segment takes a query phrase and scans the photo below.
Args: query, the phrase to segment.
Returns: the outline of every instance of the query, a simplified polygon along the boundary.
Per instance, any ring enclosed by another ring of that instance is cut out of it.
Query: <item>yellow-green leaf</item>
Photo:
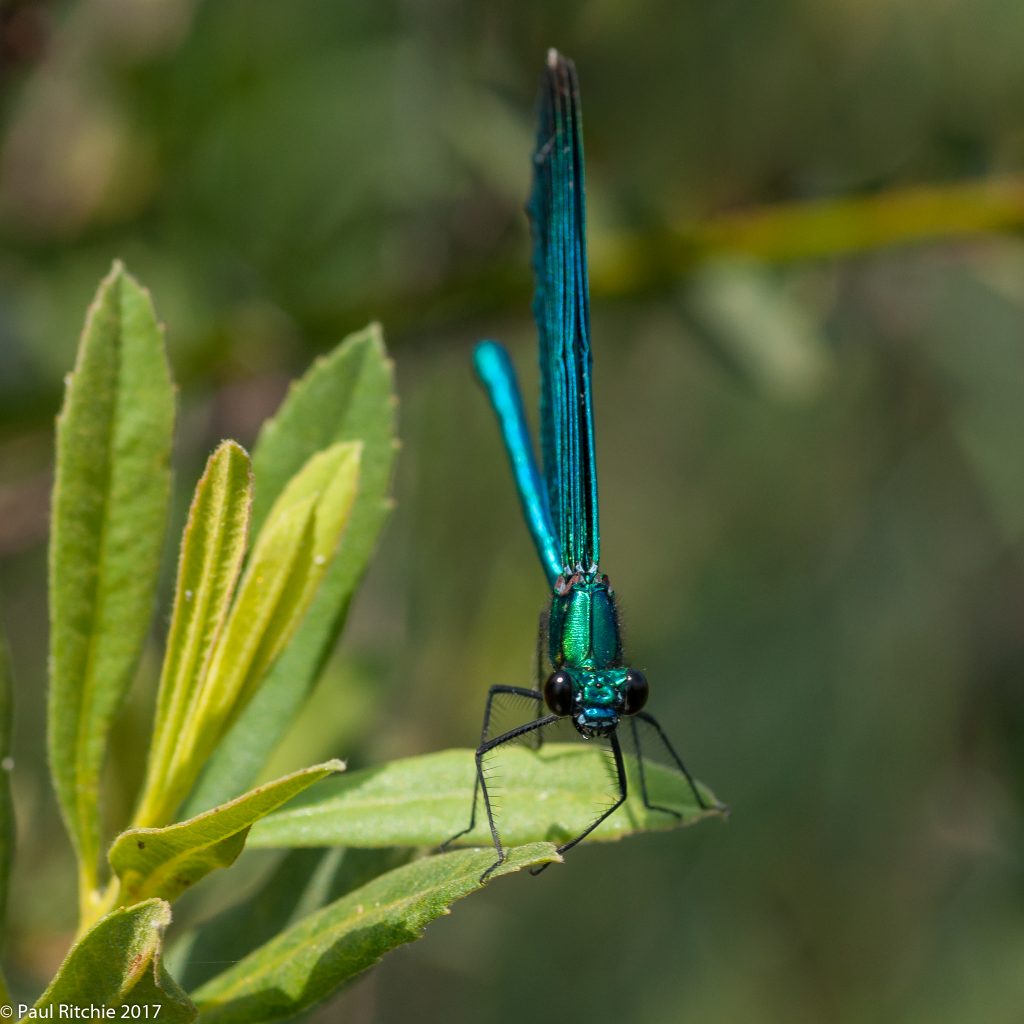
[[[352,773],[325,786],[314,795],[268,817],[253,828],[249,842],[252,847],[343,846],[371,847],[439,844],[468,824],[476,761],[471,750],[453,750],[396,761],[381,767]],[[607,755],[597,747],[569,744],[546,744],[538,751],[516,746],[502,751],[499,769],[501,811],[498,822],[506,845],[517,845],[542,840],[564,842],[579,834],[614,797],[616,785],[609,774]],[[628,757],[629,796],[625,804],[596,829],[587,841],[614,840],[636,832],[670,828],[723,813],[718,809],[701,810],[685,780],[675,771],[645,759],[644,768],[650,801],[676,812],[680,817],[644,806],[634,759]],[[463,844],[491,844],[482,805],[478,808],[475,831],[459,841]],[[714,794],[701,785],[701,793],[710,808],[718,807]]]
[[[357,443],[338,443],[312,457],[280,495],[257,538],[228,619],[212,653],[201,686],[196,690],[176,743],[165,783],[164,808],[178,807],[228,727],[255,692],[294,633],[313,598],[343,533],[358,487],[361,446]]]
[[[390,506],[389,489],[396,448],[393,367],[385,351],[380,325],[374,324],[346,338],[333,352],[321,359],[291,389],[279,412],[265,424],[254,449],[254,472],[256,480],[255,522],[262,522],[285,485],[312,455],[338,441],[358,441],[363,444],[358,493],[339,549],[299,629],[257,693],[221,743],[188,806],[191,813],[213,806],[244,790],[255,779],[267,757],[303,705],[343,625],[350,600],[365,569]]]
[[[139,828],[159,825],[173,812],[182,795],[170,791],[170,767],[193,699],[204,678],[213,649],[223,629],[246,550],[252,494],[252,476],[248,455],[234,442],[226,441],[212,454],[198,483],[183,536],[173,611],[161,677],[146,782],[134,822]]]
[[[292,1016],[316,1004],[377,962],[387,951],[421,937],[427,924],[447,912],[450,904],[480,888],[480,876],[494,860],[493,851],[460,851],[450,854],[426,858],[384,874],[307,917],[193,992],[204,1024],[259,1024]],[[559,859],[551,843],[538,843],[509,851],[509,856],[491,878]]]
[[[101,771],[112,719],[127,689],[150,620],[165,526],[170,480],[169,459],[174,416],[174,391],[157,322],[148,294],[116,263],[91,306],[57,426],[57,455],[50,548],[50,690],[48,720],[49,757],[60,806],[78,856],[83,905],[90,903],[97,879],[100,832],[99,797]]]
[[[260,818],[284,804],[307,787],[333,773],[345,770],[342,761],[332,761],[299,771],[260,787],[220,807],[183,822],[160,828],[135,828],[122,833],[109,850],[109,863],[120,881],[119,904],[129,904],[156,897],[171,901],[212,871],[232,864],[243,848],[251,825]]]
[[[35,1005],[39,1017],[50,1011],[56,1018],[62,1006],[82,1007],[95,1006],[116,1009],[126,1005],[148,1005],[163,1024],[185,1024],[195,1019],[196,1009],[185,993],[164,970],[161,960],[163,933],[170,920],[170,906],[162,900],[151,900],[128,908],[116,910],[104,917],[73,946],[53,981]]]
[[[345,531],[358,492],[363,448],[360,442],[341,442],[312,456],[281,493],[266,523],[265,529],[272,529],[279,511],[284,514],[310,500],[314,501],[313,542],[311,550],[311,563],[306,574],[302,590],[296,594],[292,606],[283,608],[274,623],[275,633],[265,643],[262,660],[254,666],[243,694],[248,698],[293,636],[303,617],[309,608],[339,546],[339,541]]]
[[[264,531],[245,573],[227,623],[214,650],[201,687],[195,692],[164,783],[167,791],[166,806],[174,809],[186,794],[224,730],[255,667],[267,661],[268,649],[280,634],[280,624],[303,591],[312,564],[315,500],[310,498],[288,510]]]

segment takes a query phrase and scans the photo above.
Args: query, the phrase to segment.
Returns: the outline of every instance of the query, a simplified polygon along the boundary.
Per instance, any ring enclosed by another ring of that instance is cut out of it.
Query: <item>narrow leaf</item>
[[[194,782],[211,751],[215,748],[256,665],[266,664],[268,647],[275,646],[280,637],[280,624],[304,590],[311,567],[314,535],[315,499],[309,497],[280,516],[264,531],[245,573],[227,623],[215,649],[201,687],[195,694],[173,752],[171,764],[164,781],[163,805],[173,813]]]
[[[358,442],[343,442],[334,445],[312,456],[281,493],[266,523],[266,529],[272,529],[278,509],[284,514],[310,500],[314,501],[313,540],[309,565],[301,588],[294,596],[290,605],[283,605],[272,624],[274,630],[264,641],[261,656],[250,673],[243,695],[247,700],[290,641],[310,606],[339,547],[339,542],[346,529],[359,487],[361,469],[362,445]],[[254,559],[260,548],[259,538]]]
[[[109,851],[109,863],[120,881],[119,904],[129,904],[156,897],[171,901],[213,870],[230,866],[241,852],[252,824],[319,780],[345,769],[341,761],[330,761],[292,774],[260,787],[229,803],[192,819],[163,828],[132,829],[120,834]]]
[[[281,494],[259,535],[224,636],[215,653],[207,691],[220,705],[235,704],[236,693],[250,693],[290,639],[307,608],[335,550],[357,492],[361,449],[357,444],[338,444],[312,457]],[[309,538],[289,560],[282,557],[303,519],[308,519]],[[279,593],[273,593],[275,581],[281,588]]]
[[[208,667],[193,692],[170,751],[169,766],[147,796],[146,820],[158,822],[171,816],[188,793],[225,731],[254,693],[300,623],[315,594],[346,525],[358,486],[361,447],[356,443],[340,443],[312,457],[281,494],[258,537],[226,623],[208,659]]]
[[[251,847],[344,845],[362,847],[437,844],[467,826],[473,790],[475,763],[471,750],[453,750],[393,762],[383,767],[354,772],[320,789],[316,795],[264,819],[250,834]],[[500,769],[501,813],[498,820],[504,842],[515,845],[542,840],[563,842],[580,833],[614,797],[614,784],[608,775],[606,755],[596,748],[569,744],[546,744],[537,752],[518,746],[503,753]],[[680,817],[644,806],[634,760],[628,757],[629,795],[626,803],[591,834],[590,840],[612,840],[641,831],[670,828],[723,813],[719,810],[702,810],[681,775],[645,759],[644,770],[650,801],[675,811]],[[461,841],[467,845],[491,843],[482,805],[477,812],[477,828]],[[701,785],[702,796],[711,809],[719,805],[711,792]]]
[[[315,1005],[381,959],[387,951],[421,937],[427,924],[447,912],[450,904],[480,888],[479,877],[494,860],[492,851],[459,851],[448,855],[426,858],[387,873],[306,918],[207,983],[193,994],[205,1024],[259,1024],[288,1017]],[[552,844],[540,843],[511,850],[508,860],[493,873],[494,877],[559,859]]]
[[[97,876],[100,829],[98,803],[101,770],[112,719],[127,689],[150,620],[165,525],[170,482],[169,460],[174,414],[174,392],[158,326],[149,296],[117,263],[102,284],[88,316],[57,427],[57,457],[50,550],[50,655],[51,675],[48,732],[50,764],[61,809],[78,856],[83,904],[89,904]]]
[[[380,326],[374,323],[362,331],[348,336],[327,356],[317,359],[306,374],[293,383],[277,414],[265,423],[254,448],[254,471],[259,485],[253,519],[259,529],[282,492],[311,456],[341,441],[358,441],[363,445],[362,480],[359,504],[353,514],[355,529],[363,526],[366,503],[384,506],[394,453],[395,397],[393,391],[393,367],[386,355]],[[378,525],[384,508],[374,509]]]
[[[195,1019],[196,1010],[186,995],[162,967],[161,956],[163,933],[170,920],[170,908],[165,901],[151,900],[125,909],[116,910],[104,917],[72,948],[53,981],[35,1005],[37,1016],[61,1015],[61,1007],[107,1007],[115,1009],[127,1005],[150,1005],[152,1016],[167,1024],[184,1024]]]
[[[193,699],[203,679],[213,649],[226,620],[245,553],[252,496],[252,478],[248,456],[240,446],[230,441],[222,443],[210,458],[198,484],[183,535],[173,611],[158,694],[158,700],[146,782],[134,824],[142,828],[159,824],[165,814],[174,813],[166,805],[165,781]]]
[[[263,685],[222,742],[189,805],[190,814],[222,802],[249,786],[305,701],[343,625],[349,602],[366,566],[390,506],[388,496],[396,446],[393,371],[385,351],[380,326],[375,324],[347,338],[328,356],[317,361],[302,379],[294,384],[277,415],[266,423],[254,449],[254,470],[257,483],[255,521],[261,523],[286,484],[310,456],[336,442],[357,440],[362,443],[359,489],[341,545],[310,608],[289,647],[276,662]]]

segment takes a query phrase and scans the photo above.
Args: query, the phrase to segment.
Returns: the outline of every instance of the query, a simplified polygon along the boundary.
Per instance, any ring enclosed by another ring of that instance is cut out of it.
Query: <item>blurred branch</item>
[[[724,257],[742,257],[774,263],[848,256],[890,247],[1016,230],[1024,226],[1024,177],[1012,176],[941,185],[921,185],[892,189],[869,195],[770,204],[716,214],[697,224],[677,225],[660,238],[620,238],[598,253],[590,264],[594,294],[625,295],[646,291],[663,277],[675,278],[701,264]]]
[[[1009,176],[942,185],[920,185],[892,189],[872,195],[778,204],[727,214],[710,219],[695,231],[697,246],[709,254],[736,253],[773,261],[808,259],[845,255],[887,247],[1018,229],[1024,226],[1024,176]]]
[[[589,260],[592,297],[634,298],[666,290],[699,266],[724,258],[743,258],[772,263],[847,257],[898,246],[939,242],[1024,229],[1024,176],[1007,176],[941,185],[921,185],[893,188],[875,194],[769,204],[715,214],[699,222],[679,223],[646,233],[592,236]],[[315,319],[317,328],[337,330],[338,323],[351,325],[377,316],[393,331],[435,329],[528,304],[530,271],[527,259],[517,259],[515,263],[493,260],[483,271],[449,275],[440,287],[424,291],[382,294],[344,309],[323,310]]]

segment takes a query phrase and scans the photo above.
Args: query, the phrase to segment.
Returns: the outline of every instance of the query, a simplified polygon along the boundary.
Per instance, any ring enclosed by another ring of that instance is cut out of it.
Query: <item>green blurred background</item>
[[[44,767],[45,531],[54,417],[86,303],[115,256],[152,288],[181,390],[176,516],[167,545],[169,568],[187,497],[207,452],[224,435],[249,444],[291,377],[345,334],[379,317],[397,362],[403,444],[396,483],[398,503],[339,650],[310,709],[274,759],[284,769],[340,753],[354,766],[474,742],[487,685],[530,681],[536,618],[545,593],[486,404],[468,369],[472,344],[487,335],[509,344],[533,395],[536,377],[525,216],[535,85],[546,48],[555,44],[577,60],[586,112],[599,451],[605,559],[624,606],[628,651],[653,681],[652,706],[700,776],[733,806],[732,821],[581,850],[539,879],[512,878],[469,900],[319,1013],[318,1021],[757,1022],[1020,1022],[1024,1011],[1024,245],[1012,231],[883,249],[871,240],[901,233],[899,196],[916,186],[997,180],[1009,225],[1024,202],[1024,6],[1014,0],[694,0],[338,3],[334,0],[87,0],[57,4],[31,0],[0,5],[0,612],[11,642],[18,686],[16,784],[21,837],[8,953],[15,990],[34,995],[61,958],[73,923],[71,859]],[[825,203],[829,234],[802,220],[759,245],[757,260],[717,251],[698,227],[782,201]],[[160,628],[112,747],[111,818],[131,800],[149,725]],[[190,914],[231,899],[258,857],[196,891]],[[939,196],[920,233],[939,236],[964,210]],[[819,259],[780,258],[820,247]]]

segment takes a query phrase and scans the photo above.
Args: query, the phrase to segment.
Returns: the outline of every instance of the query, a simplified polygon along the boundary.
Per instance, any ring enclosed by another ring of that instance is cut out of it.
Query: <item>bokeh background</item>
[[[1024,244],[1013,229],[1024,220],[1024,6],[1014,0],[694,0],[338,3],[333,0],[28,0],[0,4],[0,607],[18,677],[16,787],[21,833],[7,962],[16,990],[34,995],[62,957],[72,925],[71,861],[45,771],[45,533],[54,417],[87,300],[115,256],[153,289],[181,391],[175,536],[202,460],[222,435],[250,443],[291,377],[345,334],[379,317],[397,362],[403,445],[396,481],[397,505],[340,647],[310,708],[274,759],[280,769],[339,753],[356,766],[473,742],[487,685],[528,682],[543,587],[485,402],[468,369],[472,343],[491,335],[509,344],[533,395],[536,377],[525,216],[535,85],[546,48],[555,44],[577,60],[586,110],[598,430],[605,559],[623,603],[629,652],[652,679],[654,708],[698,774],[732,805],[732,821],[580,850],[539,879],[512,878],[465,902],[327,1007],[317,1020],[552,1022],[1020,1022],[1024,1008]],[[130,801],[144,746],[159,650],[158,629],[112,747],[111,816]],[[199,905],[227,902],[251,868],[243,864],[194,895]]]

